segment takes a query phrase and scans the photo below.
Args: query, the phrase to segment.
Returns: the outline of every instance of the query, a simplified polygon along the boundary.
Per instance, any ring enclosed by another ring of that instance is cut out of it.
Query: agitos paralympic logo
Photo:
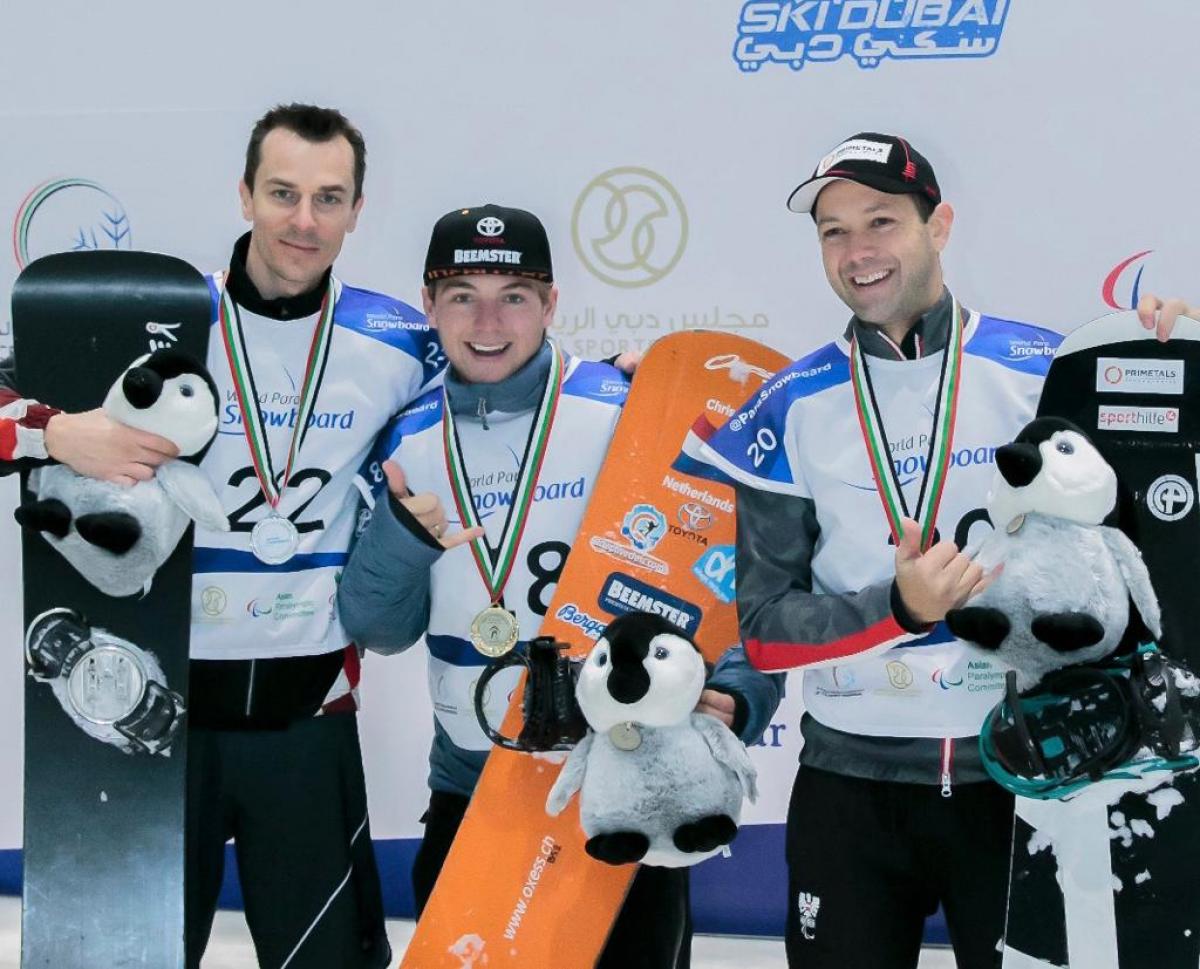
[[[1102,299],[1107,306],[1115,310],[1127,310],[1135,308],[1139,300],[1141,280],[1145,267],[1142,261],[1155,250],[1146,250],[1134,254],[1119,262],[1107,275],[1102,285]],[[1121,298],[1124,293],[1129,294],[1127,303]]]
[[[93,180],[76,177],[54,178],[38,185],[29,192],[17,210],[12,229],[13,254],[19,270],[35,259],[55,252],[107,249],[132,249],[132,236],[128,217],[121,202],[105,188]]]

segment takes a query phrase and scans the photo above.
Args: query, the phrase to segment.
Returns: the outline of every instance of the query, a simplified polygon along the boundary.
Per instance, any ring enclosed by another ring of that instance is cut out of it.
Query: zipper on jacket
[[[250,717],[252,708],[252,702],[256,664],[256,659],[251,660],[250,672],[248,682],[245,712],[246,717]]]
[[[942,742],[941,771],[940,777],[941,783],[941,797],[952,797],[952,788],[951,784],[952,772],[953,746],[952,738],[944,738]]]
[[[478,401],[477,414],[485,431],[489,430],[489,426],[487,420],[487,411],[485,398],[481,396]]]

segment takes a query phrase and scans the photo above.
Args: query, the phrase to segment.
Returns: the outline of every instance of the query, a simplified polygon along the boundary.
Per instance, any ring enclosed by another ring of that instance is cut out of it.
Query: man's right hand
[[[169,439],[117,423],[100,408],[80,413],[59,413],[50,418],[44,430],[44,444],[50,457],[82,475],[126,486],[153,478],[155,468],[178,455],[178,448]]]
[[[982,567],[976,564],[951,541],[943,539],[923,553],[920,549],[921,527],[916,521],[906,518],[902,520],[903,533],[896,551],[896,585],[902,601],[912,618],[925,625],[942,620],[947,612],[986,588],[992,577],[984,574]]]
[[[408,487],[402,468],[392,460],[383,461],[382,468],[386,477],[389,489],[395,498],[444,549],[450,549],[467,543],[484,535],[484,528],[479,526],[447,534],[447,518],[440,499],[432,492],[413,494]]]

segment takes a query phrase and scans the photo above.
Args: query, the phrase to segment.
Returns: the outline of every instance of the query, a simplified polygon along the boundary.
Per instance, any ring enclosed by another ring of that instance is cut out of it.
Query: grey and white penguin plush
[[[1139,550],[1120,530],[1102,524],[1117,505],[1116,475],[1082,430],[1061,418],[1039,418],[1026,425],[1014,442],[996,449],[997,470],[988,498],[988,513],[995,527],[975,558],[987,571],[1003,565],[992,583],[963,607],[949,612],[945,618],[950,631],[1018,671],[1018,689],[1029,689],[1055,668],[1104,659],[1118,647],[1130,620],[1130,600],[1153,636],[1161,636],[1161,611]]]
[[[581,825],[587,837],[586,852],[599,860],[613,865],[637,862],[664,867],[691,866],[717,853],[736,836],[743,798],[757,799],[756,772],[743,744],[720,720],[693,711],[706,680],[706,665],[697,647],[663,617],[634,612],[614,619],[594,646],[579,674],[575,695],[591,730],[569,755],[548,797],[547,813],[557,816],[576,792],[580,792]]]
[[[167,349],[136,359],[109,391],[102,406],[112,420],[168,438],[179,448],[180,457],[159,465],[153,478],[127,487],[79,475],[65,465],[50,465],[33,470],[28,483],[37,500],[17,508],[15,515],[22,527],[38,531],[90,582],[109,596],[129,596],[147,591],[158,568],[166,561],[193,519],[208,528],[228,531],[228,520],[207,477],[186,458],[200,453],[217,433],[218,394],[208,371],[186,354]]]

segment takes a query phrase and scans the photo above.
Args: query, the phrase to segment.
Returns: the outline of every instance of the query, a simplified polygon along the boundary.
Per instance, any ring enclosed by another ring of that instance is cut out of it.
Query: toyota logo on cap
[[[501,219],[491,216],[486,216],[478,221],[476,228],[481,235],[488,237],[495,237],[500,235],[504,232],[505,224]]]

